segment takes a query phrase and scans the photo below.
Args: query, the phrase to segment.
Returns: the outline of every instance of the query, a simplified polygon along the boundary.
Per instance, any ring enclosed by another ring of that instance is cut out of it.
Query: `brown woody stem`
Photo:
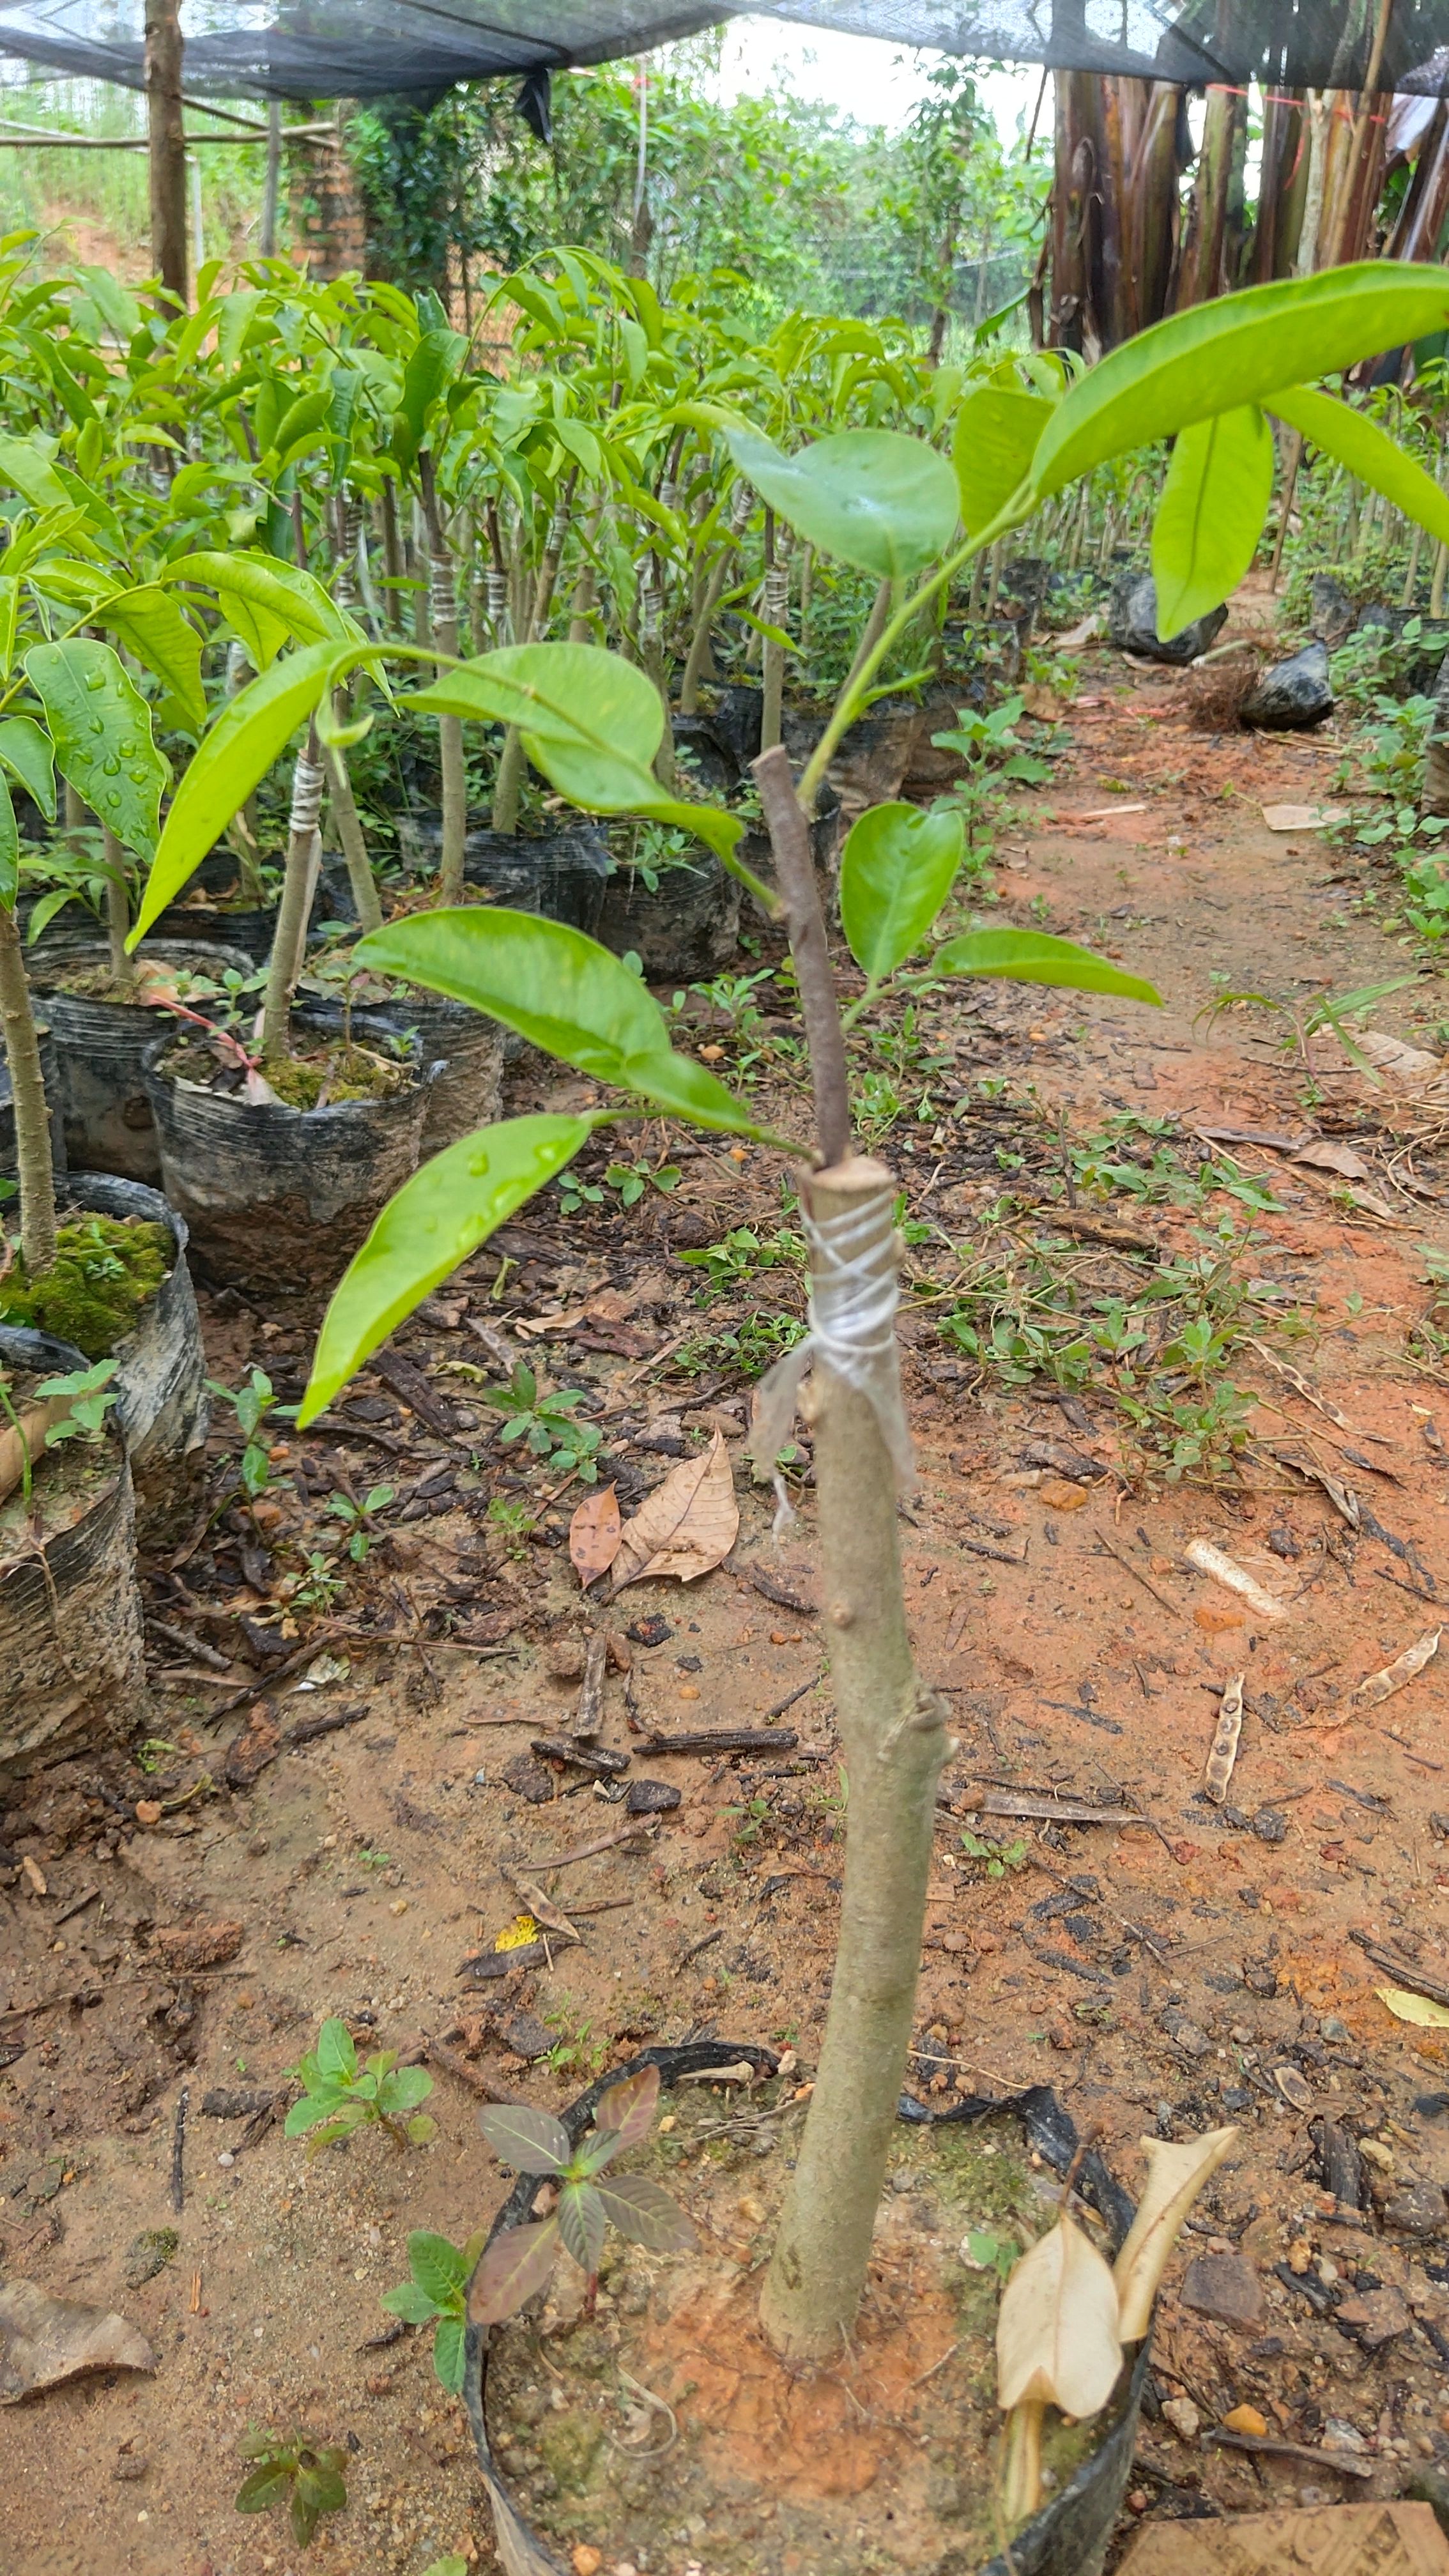
[[[831,1669],[849,1797],[841,1925],[825,2036],[796,2169],[792,2177],[760,2308],[763,2330],[787,2359],[815,2361],[837,2354],[854,2321],[863,2291],[912,2027],[932,1846],[936,1783],[946,1748],[944,1705],[917,1677],[907,1633],[898,1534],[896,1468],[871,1401],[817,1360],[809,1388]],[[860,1213],[873,1197],[891,1199],[894,1177],[874,1160],[854,1159],[815,1175],[804,1185],[815,1222]],[[887,1229],[881,1258],[895,1259]]]
[[[12,1093],[20,1206],[22,1255],[28,1277],[37,1278],[53,1265],[56,1247],[56,1207],[50,1131],[37,1036],[26,977],[21,936],[14,912],[0,904],[0,1035],[4,1042]]]
[[[778,744],[751,764],[771,842],[797,976],[811,1064],[818,1141],[824,1162],[831,1165],[844,1161],[850,1151],[850,1120],[845,1045],[810,843],[810,826],[798,798],[787,752]]]

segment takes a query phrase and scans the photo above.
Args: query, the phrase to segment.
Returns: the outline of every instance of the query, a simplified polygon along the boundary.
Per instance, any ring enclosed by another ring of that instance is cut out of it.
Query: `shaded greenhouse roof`
[[[740,11],[657,0],[184,0],[186,88],[199,94],[313,99],[439,92],[455,82],[583,67],[635,54],[699,31]],[[758,14],[963,56],[1155,77],[1192,85],[1212,83],[1355,88],[1366,76],[1378,10],[1367,0],[754,0]],[[0,52],[57,75],[142,86],[143,0],[0,0]],[[1389,28],[1379,87],[1430,96],[1449,93],[1449,0],[1401,0]]]

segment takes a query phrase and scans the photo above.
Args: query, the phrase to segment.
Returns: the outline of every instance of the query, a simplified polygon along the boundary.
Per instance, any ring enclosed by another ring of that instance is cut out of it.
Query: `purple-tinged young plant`
[[[692,2224],[657,2182],[642,2174],[606,2175],[606,2169],[621,2150],[641,2144],[652,2126],[659,2095],[659,2067],[651,2066],[607,2089],[599,2100],[595,2127],[575,2146],[561,2122],[549,2114],[521,2106],[482,2111],[479,2125],[497,2157],[523,2174],[547,2178],[557,2185],[557,2206],[547,2218],[504,2230],[485,2251],[474,2276],[468,2304],[470,2317],[477,2324],[496,2324],[516,2313],[548,2280],[561,2247],[586,2275],[585,2314],[593,2314],[606,2226],[651,2251],[685,2251],[695,2242]]]

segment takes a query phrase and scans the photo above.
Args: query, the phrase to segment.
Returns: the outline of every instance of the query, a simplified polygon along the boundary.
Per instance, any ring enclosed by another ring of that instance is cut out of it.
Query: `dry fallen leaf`
[[[1350,1146],[1327,1139],[1314,1139],[1295,1151],[1291,1158],[1294,1163],[1333,1172],[1348,1180],[1364,1180],[1370,1177],[1370,1166]]]
[[[730,1461],[722,1435],[716,1431],[707,1450],[675,1467],[623,1528],[614,1570],[614,1591],[645,1577],[673,1577],[688,1583],[716,1568],[730,1552],[738,1537],[739,1519]]]
[[[1392,1081],[1413,1087],[1432,1079],[1441,1069],[1441,1059],[1436,1055],[1388,1033],[1370,1029],[1352,1032],[1352,1045],[1376,1070]]]
[[[1201,2188],[1225,2158],[1238,2135],[1236,2127],[1226,2127],[1176,2144],[1145,2136],[1140,2142],[1148,2159],[1148,2177],[1132,2227],[1116,2258],[1114,2277],[1120,2305],[1119,2333],[1123,2342],[1139,2342],[1148,2331],[1155,2297],[1166,2263]]]
[[[1367,1676],[1352,1695],[1353,1705],[1360,1707],[1374,1706],[1388,1699],[1419,1674],[1437,1653],[1442,1631],[1437,1628],[1415,1642],[1387,1666]]]
[[[1262,806],[1264,820],[1270,830],[1281,834],[1321,828],[1346,819],[1350,809],[1341,805],[1311,805],[1290,803]]]
[[[622,1525],[616,1490],[612,1485],[589,1494],[572,1516],[569,1537],[570,1557],[585,1590],[611,1567],[619,1550]]]
[[[997,2314],[997,2402],[1008,2415],[1003,2472],[1003,2512],[1011,2525],[1038,2509],[1041,2496],[1041,2439],[1044,2408],[1049,2404],[1078,2419],[1092,2417],[1107,2403],[1121,2368],[1117,2287],[1104,2258],[1064,2211],[1056,2225],[1025,2254],[1008,2279]]]
[[[1288,1609],[1263,1588],[1249,1572],[1212,1543],[1204,1539],[1192,1539],[1184,1551],[1186,1562],[1244,1600],[1262,1618],[1274,1621],[1285,1620],[1290,1614]]]
[[[1417,2027],[1436,2029],[1449,2029],[1449,2008],[1430,1999],[1408,1990],[1388,1987],[1374,1990],[1396,2019]]]
[[[61,2384],[88,2371],[118,2368],[152,2371],[156,2365],[152,2350],[138,2330],[117,2313],[50,2296],[31,2281],[16,2278],[0,2285],[0,2403],[10,2404],[40,2390]]]

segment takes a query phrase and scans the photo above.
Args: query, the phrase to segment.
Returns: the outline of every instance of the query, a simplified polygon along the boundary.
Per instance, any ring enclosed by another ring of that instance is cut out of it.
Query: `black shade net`
[[[185,0],[185,87],[198,95],[311,99],[440,93],[454,82],[568,70],[638,53],[699,31],[738,11],[656,0]],[[1206,84],[1357,88],[1367,78],[1380,0],[755,0],[759,14],[961,56]],[[57,76],[142,86],[143,0],[0,0],[0,51]],[[1449,0],[1396,0],[1376,86],[1426,96],[1449,95]]]

